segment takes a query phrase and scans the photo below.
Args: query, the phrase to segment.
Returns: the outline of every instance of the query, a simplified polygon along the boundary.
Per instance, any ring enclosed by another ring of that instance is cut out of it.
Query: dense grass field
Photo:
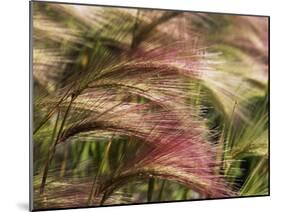
[[[268,104],[269,100],[268,83],[268,17],[262,17],[137,9],[133,9],[32,2],[33,80],[33,209],[80,207],[219,198],[247,196],[268,195],[268,176],[269,164],[268,139],[269,122]]]

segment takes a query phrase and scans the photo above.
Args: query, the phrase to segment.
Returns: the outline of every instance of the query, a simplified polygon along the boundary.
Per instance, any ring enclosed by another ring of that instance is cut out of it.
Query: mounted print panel
[[[214,199],[269,195],[269,35],[269,16],[257,16],[137,8],[123,8],[117,7],[32,1],[31,6],[31,140],[31,210],[41,210],[92,207],[132,204]]]

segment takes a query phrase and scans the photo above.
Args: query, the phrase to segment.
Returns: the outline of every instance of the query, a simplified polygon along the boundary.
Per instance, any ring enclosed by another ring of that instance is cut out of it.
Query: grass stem
[[[44,168],[43,175],[40,187],[40,194],[43,194],[44,192],[46,182],[49,169],[49,166],[54,156],[56,149],[57,144],[59,140],[65,123],[67,119],[67,117],[70,111],[71,106],[75,98],[76,97],[71,97],[70,103],[69,104],[65,113],[57,135],[56,139],[51,147],[48,152],[47,160]],[[57,126],[57,123],[54,128],[53,139],[55,136]],[[57,119],[56,123],[58,121],[58,117]]]

